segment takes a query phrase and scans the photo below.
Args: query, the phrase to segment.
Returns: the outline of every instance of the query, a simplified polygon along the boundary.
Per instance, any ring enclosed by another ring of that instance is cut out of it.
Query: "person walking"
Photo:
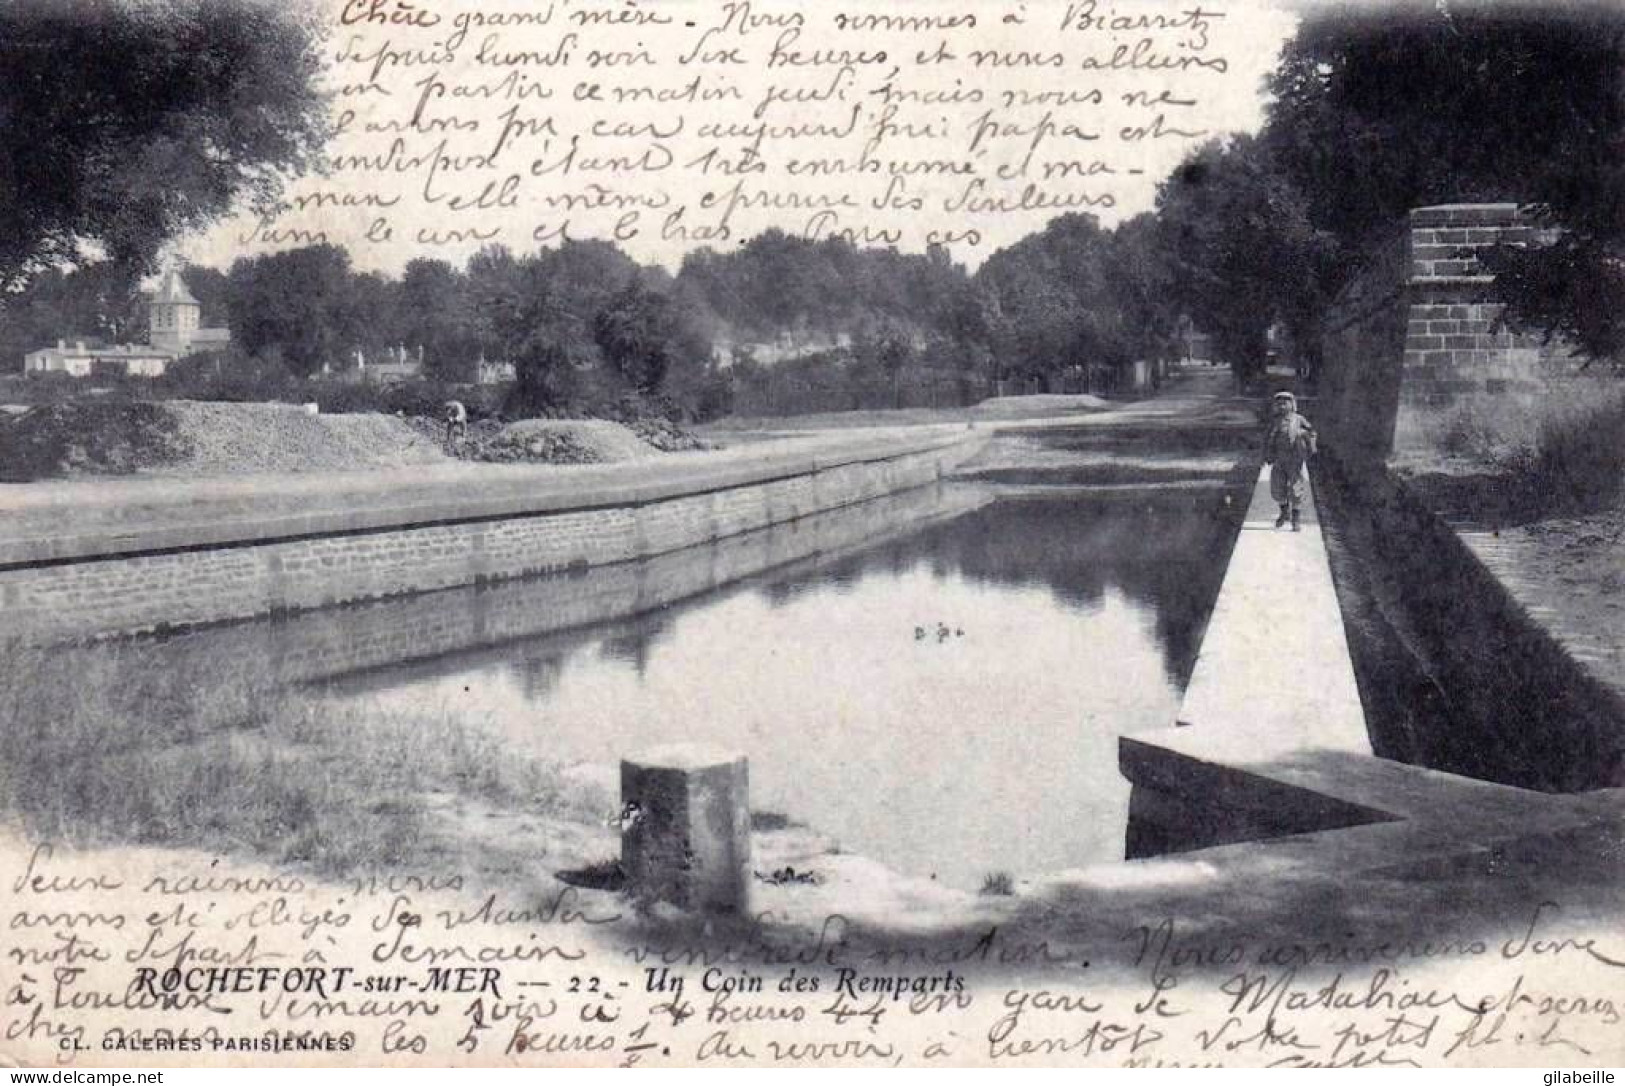
[[[1291,392],[1281,391],[1273,396],[1270,426],[1264,445],[1264,461],[1271,466],[1271,496],[1281,509],[1274,527],[1279,528],[1290,522],[1292,531],[1300,531],[1300,509],[1306,493],[1305,464],[1316,453],[1317,443],[1314,427],[1296,410],[1296,398]]]

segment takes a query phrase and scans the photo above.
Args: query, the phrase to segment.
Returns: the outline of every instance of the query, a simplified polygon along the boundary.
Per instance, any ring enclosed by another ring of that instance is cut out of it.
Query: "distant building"
[[[735,341],[729,338],[720,338],[714,341],[712,352],[713,362],[721,366],[729,366],[746,356],[759,364],[768,366],[814,354],[852,348],[853,336],[846,332],[804,332],[782,331],[772,339],[746,340]]]
[[[171,352],[175,358],[205,351],[221,349],[229,345],[231,338],[229,328],[201,327],[201,304],[192,296],[179,275],[170,267],[149,304],[149,343],[152,347]]]
[[[417,380],[422,377],[424,369],[421,346],[414,355],[404,346],[383,349],[369,360],[365,352],[358,347],[350,352],[350,365],[336,372],[327,362],[322,365],[322,377],[336,377],[339,381],[351,383],[390,384]]]
[[[510,361],[488,361],[482,355],[477,364],[476,383],[484,385],[511,382],[516,379],[516,366]]]
[[[422,360],[403,357],[392,358],[386,353],[381,361],[369,363],[362,360],[359,366],[360,379],[369,383],[385,384],[419,380],[423,376],[424,367]]]
[[[320,375],[348,383],[391,384],[423,380],[426,370],[423,347],[409,348],[403,345],[376,351],[371,355],[358,348],[350,351],[347,366],[336,370],[325,362]],[[505,361],[489,361],[482,356],[474,364],[474,384],[496,384],[513,381],[516,376],[515,364]],[[457,384],[462,378],[446,378]]]
[[[61,339],[56,345],[25,354],[25,374],[65,373],[78,378],[109,374],[148,377],[161,376],[175,359],[204,351],[224,349],[232,341],[228,328],[201,327],[201,304],[192,296],[175,270],[170,268],[149,303],[149,342],[145,345],[89,346],[78,340],[71,347]]]

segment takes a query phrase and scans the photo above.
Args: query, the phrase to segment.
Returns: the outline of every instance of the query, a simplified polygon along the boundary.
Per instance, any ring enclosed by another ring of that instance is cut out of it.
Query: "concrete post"
[[[691,910],[742,913],[747,910],[751,872],[747,759],[743,756],[680,743],[622,760],[621,787],[623,811],[622,864],[631,892]]]

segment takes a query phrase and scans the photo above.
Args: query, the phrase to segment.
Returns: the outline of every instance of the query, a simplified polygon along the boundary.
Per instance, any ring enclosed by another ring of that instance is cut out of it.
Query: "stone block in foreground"
[[[742,755],[685,744],[655,749],[621,761],[621,800],[626,815],[622,841],[622,865],[631,893],[699,912],[743,912],[747,909],[751,871],[747,759]]]

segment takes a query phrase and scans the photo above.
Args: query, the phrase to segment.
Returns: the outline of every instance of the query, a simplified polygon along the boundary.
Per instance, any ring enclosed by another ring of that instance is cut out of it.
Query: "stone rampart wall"
[[[1378,247],[1332,308],[1324,326],[1326,424],[1343,454],[1368,460],[1432,449],[1452,424],[1452,414],[1492,401],[1530,404],[1546,385],[1549,361],[1565,352],[1561,345],[1544,345],[1539,337],[1514,334],[1498,325],[1504,306],[1490,299],[1492,281],[1476,255],[1494,245],[1530,243],[1538,233],[1514,204],[1428,206],[1412,211],[1404,228]]]
[[[946,439],[940,435],[893,442],[890,448],[847,461],[835,456],[795,475],[724,481],[696,472],[688,492],[668,480],[653,498],[571,509],[551,495],[543,512],[457,519],[456,510],[468,497],[448,486],[445,510],[413,505],[412,518],[354,530],[298,531],[308,520],[289,520],[289,534],[279,537],[262,522],[244,521],[239,539],[231,539],[230,524],[209,524],[203,542],[190,545],[173,527],[161,532],[164,547],[147,549],[128,537],[110,533],[100,549],[91,538],[75,537],[73,557],[21,559],[0,565],[0,621],[38,641],[184,627],[616,563],[663,554],[934,482],[981,444],[981,433]]]

